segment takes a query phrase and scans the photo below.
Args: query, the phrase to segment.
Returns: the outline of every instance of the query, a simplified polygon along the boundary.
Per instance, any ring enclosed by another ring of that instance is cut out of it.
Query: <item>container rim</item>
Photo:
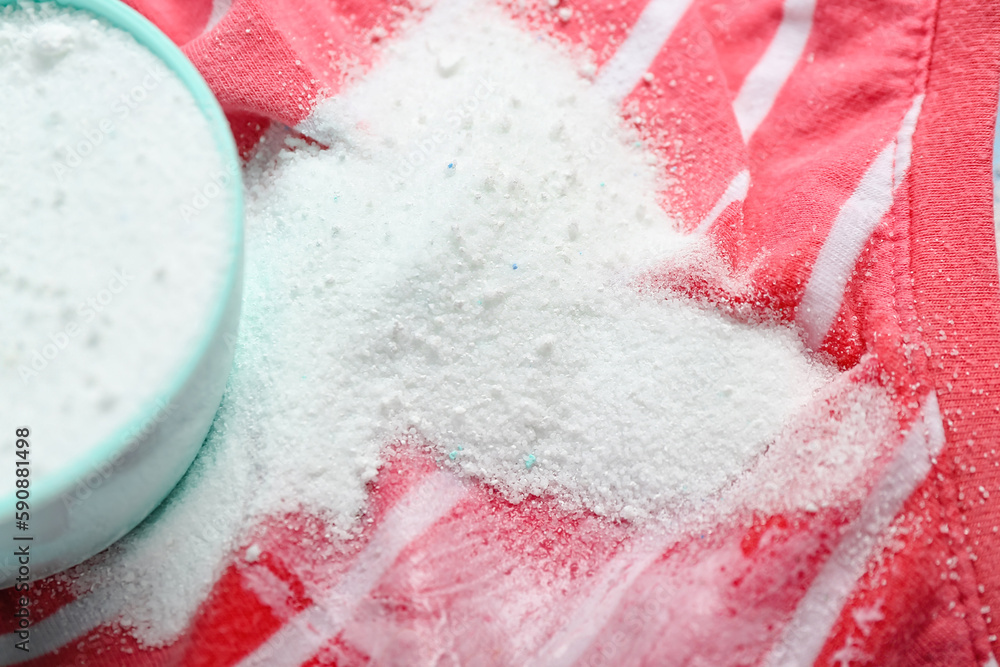
[[[192,96],[199,110],[207,121],[224,168],[231,176],[227,187],[230,192],[229,222],[231,226],[232,252],[226,277],[214,308],[197,346],[176,374],[165,384],[166,389],[141,409],[136,416],[116,430],[111,436],[93,447],[73,464],[56,470],[49,478],[31,489],[32,504],[43,507],[76,488],[89,471],[98,471],[125,454],[136,436],[150,430],[163,410],[174,403],[205,357],[225,317],[227,308],[234,292],[241,289],[241,272],[244,230],[243,215],[243,195],[240,160],[229,124],[217,100],[202,76],[176,45],[158,28],[143,16],[118,0],[0,0],[0,20],[5,7],[50,5],[83,11],[127,33],[166,65],[179,79]],[[13,506],[15,489],[0,494],[4,506]]]

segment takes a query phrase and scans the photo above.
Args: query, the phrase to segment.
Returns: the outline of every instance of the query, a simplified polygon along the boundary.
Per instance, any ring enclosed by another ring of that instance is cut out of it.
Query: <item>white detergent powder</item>
[[[12,466],[14,426],[32,427],[32,476],[36,483],[77,462],[93,448],[128,426],[140,413],[155,408],[191,361],[221,294],[234,251],[227,194],[191,206],[192,200],[223,171],[207,122],[182,84],[160,61],[128,35],[82,12],[29,3],[0,10],[0,168],[0,304],[0,429],[4,460]]]
[[[246,300],[234,375],[206,447],[183,484],[151,521],[76,573],[76,589],[107,618],[117,617],[147,644],[163,643],[181,632],[228,558],[245,553],[252,561],[261,554],[246,538],[263,517],[301,509],[325,517],[337,537],[353,534],[366,501],[365,484],[376,475],[383,446],[407,433],[432,443],[434,457],[453,474],[493,486],[513,502],[540,493],[567,508],[636,521],[754,506],[809,509],[834,500],[872,463],[877,443],[890,434],[888,403],[879,390],[848,382],[808,357],[794,331],[777,325],[745,325],[679,298],[634,288],[633,279],[691,246],[656,202],[662,166],[619,126],[615,106],[593,97],[591,84],[576,73],[580,65],[555,46],[514,26],[496,10],[481,6],[469,11],[435,10],[385,53],[382,64],[341,96],[324,104],[305,126],[329,143],[328,149],[273,132],[247,168],[249,202]],[[841,420],[810,412],[809,402],[823,396],[840,406]],[[791,482],[808,475],[826,475],[822,486]],[[767,471],[768,480],[747,475],[755,466]]]

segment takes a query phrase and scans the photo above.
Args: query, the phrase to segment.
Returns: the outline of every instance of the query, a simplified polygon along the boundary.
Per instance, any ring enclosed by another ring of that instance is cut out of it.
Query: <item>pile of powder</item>
[[[182,629],[226,561],[262,517],[303,509],[326,519],[335,534],[351,535],[366,502],[365,485],[377,472],[382,446],[406,433],[429,441],[441,466],[494,487],[512,501],[543,493],[570,509],[586,509],[617,520],[662,517],[709,504],[780,440],[793,449],[810,400],[834,375],[807,357],[795,332],[783,327],[744,325],[678,298],[633,290],[631,279],[690,245],[656,203],[661,166],[618,125],[615,106],[597,98],[570,58],[552,44],[518,29],[493,8],[479,6],[467,11],[436,10],[386,52],[383,63],[344,94],[323,104],[306,125],[330,144],[323,148],[275,131],[247,167],[249,203],[245,307],[234,375],[206,447],[191,473],[154,519],[79,573],[76,585],[105,618],[117,614],[148,644],[167,641]],[[843,430],[832,424],[824,433],[823,470],[834,473],[843,446],[863,448],[883,413],[874,408],[854,412]],[[796,429],[782,430],[794,415]],[[821,492],[837,492],[833,480]]]
[[[191,202],[222,173],[222,162],[206,120],[178,78],[128,34],[95,19],[91,14],[44,4],[23,3],[0,11],[0,149],[4,156],[0,164],[0,301],[5,307],[0,323],[0,422],[4,458],[13,468],[14,427],[28,425],[33,430],[32,477],[37,482],[72,464],[157,403],[191,361],[220,299],[234,251],[229,197],[216,188],[217,197]]]

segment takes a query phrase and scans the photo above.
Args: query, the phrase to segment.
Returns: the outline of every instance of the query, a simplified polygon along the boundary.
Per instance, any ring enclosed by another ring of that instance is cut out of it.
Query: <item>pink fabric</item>
[[[278,517],[258,529],[263,555],[255,564],[233,559],[184,637],[167,648],[144,650],[105,621],[28,664],[231,665],[254,655],[260,664],[361,665],[487,664],[668,665],[678,664],[983,665],[990,659],[1000,614],[1000,560],[997,556],[1000,486],[1000,312],[990,173],[1000,54],[1000,7],[986,0],[789,0],[692,0],[646,66],[622,101],[622,114],[674,168],[661,202],[689,229],[705,228],[725,264],[699,272],[664,266],[654,284],[713,301],[739,318],[777,318],[796,324],[855,381],[877,381],[891,390],[904,429],[894,455],[867,476],[868,501],[792,516],[757,516],[749,527],[737,520],[687,542],[658,548],[626,526],[591,517],[566,517],[545,499],[512,506],[484,486],[461,483],[401,442],[392,446],[371,492],[365,533],[348,544],[330,546],[322,523],[310,516]],[[295,126],[353,75],[376,64],[382,46],[424,11],[380,0],[237,0],[210,31],[211,2],[131,0],[181,46],[217,93],[245,153],[272,121]],[[562,22],[546,2],[501,2],[529,30],[543,30],[591,53],[603,72],[656,0],[612,3],[561,0],[573,18]],[[905,477],[892,462],[911,452],[930,472],[914,480],[874,542],[865,528]],[[37,619],[75,608],[70,594],[52,580],[35,585]],[[776,43],[798,52],[787,71],[759,67]],[[931,461],[923,448],[943,426],[944,450]],[[396,553],[386,546],[400,526],[413,530]],[[759,118],[747,111],[746,100],[768,103]],[[837,262],[846,262],[847,283],[837,283]],[[342,590],[361,592],[345,604]],[[0,632],[13,630],[5,616]]]

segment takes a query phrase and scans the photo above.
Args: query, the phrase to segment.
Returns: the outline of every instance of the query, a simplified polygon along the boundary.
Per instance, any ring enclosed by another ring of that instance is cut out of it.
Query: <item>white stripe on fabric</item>
[[[999,99],[994,124],[994,138],[992,148],[992,154],[993,208],[995,231],[995,240],[997,245],[998,255],[998,260],[1000,260],[1000,101]]]
[[[1000,667],[994,655],[991,653],[988,659],[983,665],[983,667]]]
[[[214,29],[222,19],[229,11],[232,5],[233,0],[213,0],[210,16],[202,34],[207,33]]]
[[[594,83],[597,92],[617,102],[623,100],[633,89],[650,66],[659,52],[690,5],[692,0],[650,0],[624,41],[613,55],[602,67]]]
[[[912,155],[912,140],[925,95],[921,94],[916,96],[910,108],[905,115],[897,134],[895,160],[893,176],[893,189],[898,188],[904,179],[909,169]]]
[[[13,665],[35,659],[57,650],[71,641],[78,640],[111,619],[89,602],[89,598],[81,598],[65,605],[46,618],[30,626],[30,654],[13,648],[20,639],[15,632],[7,633],[0,637],[0,665]]]
[[[733,103],[734,112],[744,140],[748,142],[770,111],[777,97],[800,59],[805,48],[812,28],[815,0],[784,0],[783,15],[778,30],[764,54],[747,76]]]
[[[894,142],[890,142],[878,155],[865,173],[854,192],[841,208],[817,257],[797,311],[796,318],[804,330],[806,345],[812,349],[819,349],[840,308],[847,282],[856,262],[872,232],[892,205],[892,190]]]
[[[363,550],[355,556],[353,567],[345,573],[337,585],[313,605],[292,618],[252,654],[239,663],[240,667],[286,665],[299,665],[311,658],[351,620],[358,604],[367,596],[398,558],[403,549],[449,512],[465,496],[466,488],[452,476],[442,472],[435,472],[413,489],[388,512]]]
[[[619,608],[621,601],[640,574],[655,562],[677,540],[663,538],[645,540],[634,546],[630,551],[619,553],[603,567],[598,581],[593,584],[590,593],[581,605],[574,610],[572,615],[526,665],[526,667],[568,667],[577,663],[588,649],[593,645],[595,639]]]
[[[848,280],[861,253],[871,234],[891,207],[895,188],[901,183],[909,167],[912,148],[912,137],[924,96],[918,95],[902,121],[896,138],[883,149],[866,171],[854,192],[841,208],[818,255],[795,316],[805,332],[806,345],[812,349],[817,349],[821,346],[839,311]]]
[[[734,177],[716,203],[692,232],[692,234],[704,234],[718,218],[726,208],[735,202],[744,200],[748,194],[750,183],[750,174],[748,170],[743,170]]]
[[[769,667],[795,667],[814,664],[857,581],[865,573],[868,562],[875,552],[881,536],[901,510],[905,501],[931,471],[931,459],[939,454],[946,441],[936,396],[932,392],[926,400],[919,421],[914,423],[863,505],[859,516],[849,527],[799,603],[789,624],[763,664]]]

